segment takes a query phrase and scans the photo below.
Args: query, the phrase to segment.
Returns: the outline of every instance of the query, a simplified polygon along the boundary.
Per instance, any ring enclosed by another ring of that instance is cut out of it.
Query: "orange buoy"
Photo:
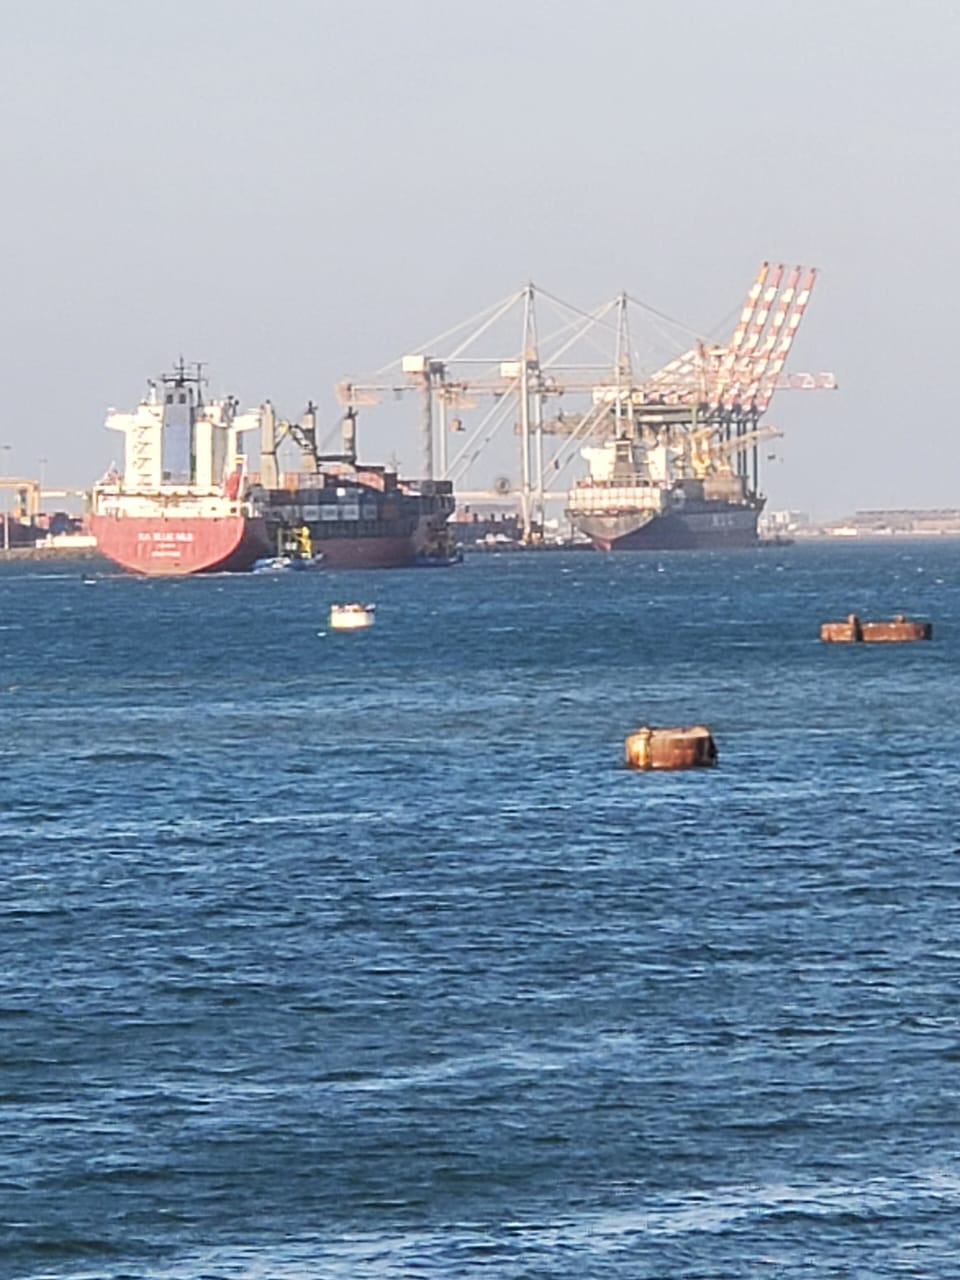
[[[854,614],[850,614],[845,622],[830,622],[820,625],[820,639],[825,642],[905,642],[932,639],[932,623],[907,620],[902,614],[895,615],[893,621],[863,622]]]
[[[639,770],[672,770],[714,766],[717,759],[717,749],[710,731],[704,726],[665,728],[644,726],[627,736],[625,743],[625,762],[628,767]]]
[[[932,623],[906,620],[902,614],[897,614],[891,621],[867,622],[862,624],[863,638],[864,642],[906,642],[932,639]]]
[[[855,613],[851,613],[845,622],[828,622],[821,625],[820,632],[821,641],[828,642],[860,642],[863,638],[861,622]]]

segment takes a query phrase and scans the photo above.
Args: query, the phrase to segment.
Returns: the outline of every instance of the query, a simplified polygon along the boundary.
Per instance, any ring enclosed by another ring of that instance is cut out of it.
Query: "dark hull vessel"
[[[597,549],[605,551],[620,550],[654,551],[750,547],[757,544],[757,523],[763,503],[747,506],[718,502],[686,507],[681,511],[667,511],[662,514],[652,514],[645,512],[625,512],[578,517],[577,528],[589,538]]]
[[[757,525],[766,500],[749,485],[746,475],[728,470],[706,471],[710,460],[692,450],[690,440],[681,436],[679,444],[652,443],[637,436],[619,438],[599,448],[583,450],[591,463],[591,474],[570,492],[567,513],[576,529],[601,550],[641,550],[655,551],[750,547],[758,544]],[[687,453],[686,468],[698,467],[706,474],[673,476],[673,464]]]
[[[350,470],[327,469],[291,477],[290,488],[265,490],[256,499],[264,514],[273,545],[281,549],[293,539],[308,547],[312,555],[320,555],[325,569],[395,568],[413,566],[430,556],[443,556],[449,536],[445,525],[455,505],[450,481],[403,481],[386,468],[363,466]]]
[[[357,462],[354,412],[349,409],[342,419],[342,452],[323,456],[317,446],[316,408],[311,402],[299,423],[277,421],[268,402],[261,410],[261,461],[259,483],[252,488],[249,495],[265,518],[273,545],[281,555],[293,546],[302,554],[321,556],[324,569],[398,568],[414,566],[423,554],[444,554],[451,541],[446,525],[456,505],[450,481],[401,479],[393,469]],[[294,441],[301,451],[301,467],[297,472],[281,471],[278,451],[285,438]]]
[[[5,512],[0,520],[0,549],[6,550],[33,547],[44,534],[44,530],[15,516]]]

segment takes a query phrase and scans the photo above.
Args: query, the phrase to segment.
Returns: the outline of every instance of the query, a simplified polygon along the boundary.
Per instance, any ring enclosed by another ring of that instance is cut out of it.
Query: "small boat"
[[[423,568],[438,567],[448,567],[463,563],[463,548],[457,547],[448,550],[434,551],[425,550],[417,553],[415,561],[415,567]]]
[[[351,630],[369,628],[375,622],[375,605],[371,604],[349,603],[345,604],[333,604],[330,609],[329,626],[335,630]]]
[[[463,563],[463,552],[461,546],[453,539],[448,529],[436,530],[424,546],[417,552],[414,562],[415,567],[446,567]]]
[[[257,560],[253,565],[252,572],[257,574],[276,573],[284,572],[290,569],[292,564],[291,558],[287,556],[276,556]]]
[[[285,573],[291,571],[304,571],[321,567],[323,560],[322,553],[308,557],[281,555],[261,559],[255,562],[252,572],[259,574]]]
[[[310,555],[304,555],[291,557],[288,568],[294,571],[305,571],[321,568],[324,562],[324,557],[323,553],[317,553]]]

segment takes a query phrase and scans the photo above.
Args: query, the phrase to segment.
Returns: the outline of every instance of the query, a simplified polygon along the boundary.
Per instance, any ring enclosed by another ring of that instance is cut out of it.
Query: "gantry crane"
[[[624,293],[588,313],[530,285],[367,379],[341,382],[336,391],[352,425],[357,411],[390,395],[401,398],[412,390],[421,396],[421,468],[424,479],[461,479],[505,423],[511,420],[519,441],[520,499],[523,528],[528,535],[537,513],[542,520],[545,496],[584,441],[633,434],[650,436],[666,431],[690,449],[690,433],[701,432],[701,457],[712,457],[746,475],[751,450],[754,489],[758,483],[758,444],[769,432],[758,425],[777,389],[835,389],[837,380],[829,373],[784,375],[783,369],[816,280],[816,270],[762,263],[729,340],[721,345],[698,338],[684,352],[644,375],[637,372],[632,352],[630,313],[637,309],[667,319]],[[479,339],[489,340],[497,325],[520,310],[519,343],[508,356],[478,355]],[[538,337],[537,305],[545,302],[560,312],[564,323],[545,338]],[[486,400],[491,404],[467,433],[461,414]],[[600,338],[606,350],[601,357],[582,358],[584,344]],[[464,432],[452,457],[447,456],[449,431]],[[545,459],[545,438],[562,438],[552,458]]]

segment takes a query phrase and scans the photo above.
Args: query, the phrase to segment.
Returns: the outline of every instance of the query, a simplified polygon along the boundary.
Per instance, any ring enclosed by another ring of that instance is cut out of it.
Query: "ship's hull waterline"
[[[152,576],[184,576],[202,573],[248,571],[257,559],[270,553],[270,544],[266,524],[261,517],[241,515],[157,518],[122,515],[93,514],[90,524],[100,552],[124,568],[136,573]]]
[[[322,555],[324,569],[364,569],[401,568],[413,565],[416,557],[416,547],[413,539],[408,536],[314,538],[312,544],[315,552]]]
[[[277,535],[263,517],[240,516],[162,519],[96,515],[91,517],[91,526],[101,553],[131,572],[152,576],[182,576],[207,572],[243,572],[251,569],[257,560],[272,554]],[[312,541],[312,553],[321,558],[324,569],[338,570],[404,568],[415,565],[421,542],[413,533],[380,536],[358,535],[345,528],[336,536],[316,536]]]
[[[715,504],[712,509],[665,512],[661,514],[625,513],[576,517],[577,530],[589,537],[595,547],[603,551],[657,551],[723,548],[747,548],[757,545],[757,524],[761,507]]]
[[[386,492],[374,486],[383,479],[370,468],[375,483],[357,483],[340,476],[319,488],[314,482],[291,491],[277,491],[264,495],[262,508],[272,542],[277,546],[299,529],[307,535],[313,554],[321,555],[324,569],[378,569],[411,567],[446,534],[446,521],[455,506],[450,482],[432,483],[426,492],[401,490],[392,480]],[[363,510],[359,520],[353,513]]]

